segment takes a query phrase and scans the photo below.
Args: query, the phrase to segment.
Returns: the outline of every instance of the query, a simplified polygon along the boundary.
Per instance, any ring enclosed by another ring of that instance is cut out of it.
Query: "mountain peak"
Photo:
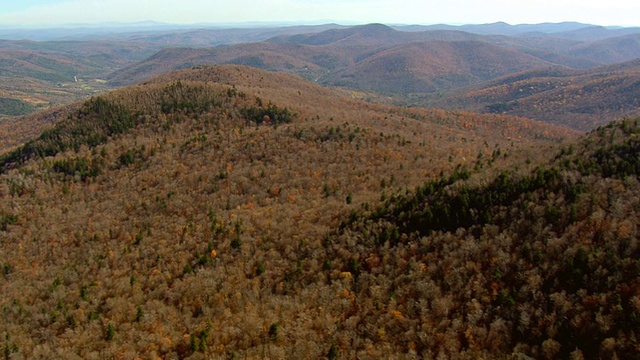
[[[383,34],[397,32],[394,29],[386,25],[378,23],[370,23],[372,24],[368,24],[356,26],[352,29],[357,32],[365,32],[368,34]]]

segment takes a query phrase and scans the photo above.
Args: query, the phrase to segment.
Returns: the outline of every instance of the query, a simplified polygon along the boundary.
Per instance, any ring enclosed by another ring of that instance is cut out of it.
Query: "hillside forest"
[[[511,358],[634,359],[639,352],[640,306],[638,224],[640,126],[637,119],[621,119],[586,133],[510,115],[402,107],[362,101],[291,74],[269,72],[239,65],[193,67],[168,73],[32,117],[44,130],[20,143],[5,142],[0,157],[0,348],[5,359],[236,359],[240,358],[353,359],[448,359]]]

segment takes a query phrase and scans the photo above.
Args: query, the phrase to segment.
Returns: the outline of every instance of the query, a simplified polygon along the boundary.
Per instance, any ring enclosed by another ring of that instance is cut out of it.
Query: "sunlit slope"
[[[284,357],[307,358],[350,356],[385,357],[417,351],[425,357],[430,336],[412,346],[399,331],[406,318],[400,287],[359,294],[363,277],[340,260],[353,254],[351,243],[337,245],[335,231],[354,214],[377,208],[385,199],[407,193],[430,179],[438,179],[464,167],[491,174],[505,167],[522,166],[555,149],[559,141],[577,136],[569,130],[513,117],[429,110],[414,110],[358,102],[292,75],[270,73],[241,66],[200,67],[171,74],[87,100],[61,113],[52,127],[1,157],[0,201],[0,306],[3,310],[0,345],[11,358],[137,358]],[[359,313],[370,310],[369,299],[383,298],[377,313]],[[389,318],[388,328],[378,327],[376,320]],[[377,326],[362,333],[355,324]]]

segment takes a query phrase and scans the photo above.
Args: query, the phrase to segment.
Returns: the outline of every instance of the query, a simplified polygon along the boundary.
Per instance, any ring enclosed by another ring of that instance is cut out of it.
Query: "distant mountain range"
[[[417,69],[424,68],[423,74],[428,78],[452,75],[446,82],[454,84],[434,90],[441,90],[490,79],[510,73],[557,65],[574,68],[587,68],[631,60],[640,57],[640,28],[636,33],[606,40],[582,41],[548,35],[537,37],[518,37],[498,35],[480,35],[461,31],[441,30],[413,32],[395,30],[383,25],[374,24],[348,28],[332,29],[320,32],[294,35],[281,35],[259,43],[248,43],[204,49],[172,48],[158,54],[145,61],[113,74],[111,78],[118,84],[129,84],[170,69],[184,68],[201,63],[237,63],[273,70],[287,70],[309,78],[315,76],[319,82],[331,85],[342,85],[343,81],[337,73],[349,74],[355,71],[360,71],[371,75],[358,78],[358,82],[367,84],[369,76],[396,76],[398,71],[418,81],[422,77]],[[384,66],[380,69],[380,64],[388,61],[382,58],[387,58],[392,62],[406,61],[414,65],[405,71],[397,66]],[[404,91],[407,87],[385,84],[379,91]],[[457,69],[453,57],[472,65]],[[413,92],[433,92],[434,88],[416,88]],[[439,62],[447,66],[436,71],[429,70]],[[357,87],[365,90],[372,90],[365,85]],[[274,59],[272,54],[279,54],[279,59]]]
[[[640,57],[640,28],[605,28],[576,23],[525,25],[514,26],[499,23],[495,24],[466,26],[392,27],[374,24],[291,35],[279,35],[265,41],[207,48],[172,48],[163,50],[150,58],[113,73],[109,78],[113,86],[130,85],[167,71],[186,68],[200,64],[242,64],[273,71],[291,72],[325,85],[344,87],[393,97],[398,104],[470,109],[476,111],[500,111],[571,126],[583,130],[635,112],[640,94],[633,85],[635,73],[634,60]],[[474,97],[474,93],[485,87],[488,93],[496,80],[522,82],[524,77],[546,77],[562,69],[562,81],[558,84],[583,84],[586,79],[608,77],[615,86],[585,86],[581,92],[565,92],[561,102],[544,96],[559,96],[538,86],[536,102],[516,101],[523,95],[508,92],[493,100]],[[541,104],[564,104],[574,105],[546,113]],[[627,66],[598,68],[631,61]],[[571,80],[572,75],[581,79]]]
[[[297,25],[282,23],[249,23],[227,24],[175,24],[147,21],[148,22],[127,23],[73,24],[56,27],[28,27],[0,26],[0,39],[15,40],[30,40],[49,41],[54,40],[123,39],[135,36],[149,36],[166,35],[169,39],[177,32],[188,35],[200,33],[217,34],[221,33],[228,34],[236,33],[253,34],[244,41],[259,41],[267,39],[267,36],[279,33],[286,34],[317,32],[330,29],[344,29],[358,25],[345,26],[334,23]],[[596,37],[605,38],[638,32],[639,27],[631,27],[601,26],[576,22],[547,23],[533,24],[519,24],[513,25],[503,22],[486,24],[450,25],[446,24],[424,25],[391,25],[394,29],[406,32],[416,32],[444,30],[449,31],[461,31],[480,35],[531,36],[536,36],[540,34],[552,34],[571,38],[580,37],[584,40],[592,40]]]
[[[634,61],[640,57],[640,28],[605,27],[569,22],[528,25],[511,25],[504,23],[473,25],[390,26],[375,24],[348,27],[332,24],[312,26],[218,29],[204,27],[200,29],[178,29],[148,24],[112,32],[89,35],[79,30],[74,36],[85,41],[46,42],[2,41],[0,56],[11,56],[11,50],[33,51],[35,55],[66,59],[60,72],[48,76],[68,77],[71,73],[107,79],[110,87],[131,85],[166,72],[206,64],[233,64],[246,65],[266,70],[290,72],[324,85],[343,87],[367,93],[366,97],[382,96],[396,104],[415,106],[431,106],[487,112],[499,111],[570,126],[584,130],[634,113],[640,92],[634,85],[636,70]],[[550,88],[539,86],[525,93],[496,90],[495,86],[519,89],[525,80],[546,83],[549,76],[560,77],[548,81],[565,90],[560,102]],[[547,112],[544,107],[552,104],[570,104]],[[586,85],[603,77],[609,78],[598,86]],[[33,73],[20,76],[41,77],[41,73],[33,69]],[[477,95],[482,89],[496,96]],[[524,94],[535,93],[536,98],[525,99]],[[581,93],[570,90],[582,85]],[[562,84],[573,84],[570,89]]]

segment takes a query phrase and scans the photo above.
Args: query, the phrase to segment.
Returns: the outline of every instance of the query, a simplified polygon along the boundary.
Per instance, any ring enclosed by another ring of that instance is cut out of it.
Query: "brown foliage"
[[[463,234],[443,233],[383,252],[360,242],[361,235],[348,232],[335,236],[339,223],[363,209],[375,209],[383,199],[405,192],[431,178],[452,172],[459,163],[491,169],[521,162],[529,144],[548,149],[570,132],[517,119],[430,110],[411,110],[358,102],[290,75],[268,73],[237,66],[191,69],[105,95],[99,103],[111,104],[134,115],[134,126],[108,135],[105,142],[89,143],[59,151],[55,156],[34,157],[0,175],[0,211],[3,227],[0,231],[0,283],[2,316],[0,345],[21,357],[146,358],[183,358],[193,355],[222,356],[317,358],[328,356],[383,358],[398,354],[413,356],[463,356],[509,353],[511,321],[489,316],[495,296],[477,270],[490,264],[459,263],[455,254],[491,254],[499,268],[509,259],[501,247],[493,248],[489,239],[511,242],[486,231],[486,253]],[[258,126],[241,109],[270,105],[296,113],[293,122]],[[96,120],[79,105],[60,121],[62,138],[68,139],[79,119]],[[464,288],[468,301],[460,303],[450,290]],[[456,316],[467,312],[477,327],[459,321]],[[419,245],[432,242],[438,252],[421,252]],[[494,131],[509,122],[504,134]],[[95,165],[102,171],[83,174]]]

